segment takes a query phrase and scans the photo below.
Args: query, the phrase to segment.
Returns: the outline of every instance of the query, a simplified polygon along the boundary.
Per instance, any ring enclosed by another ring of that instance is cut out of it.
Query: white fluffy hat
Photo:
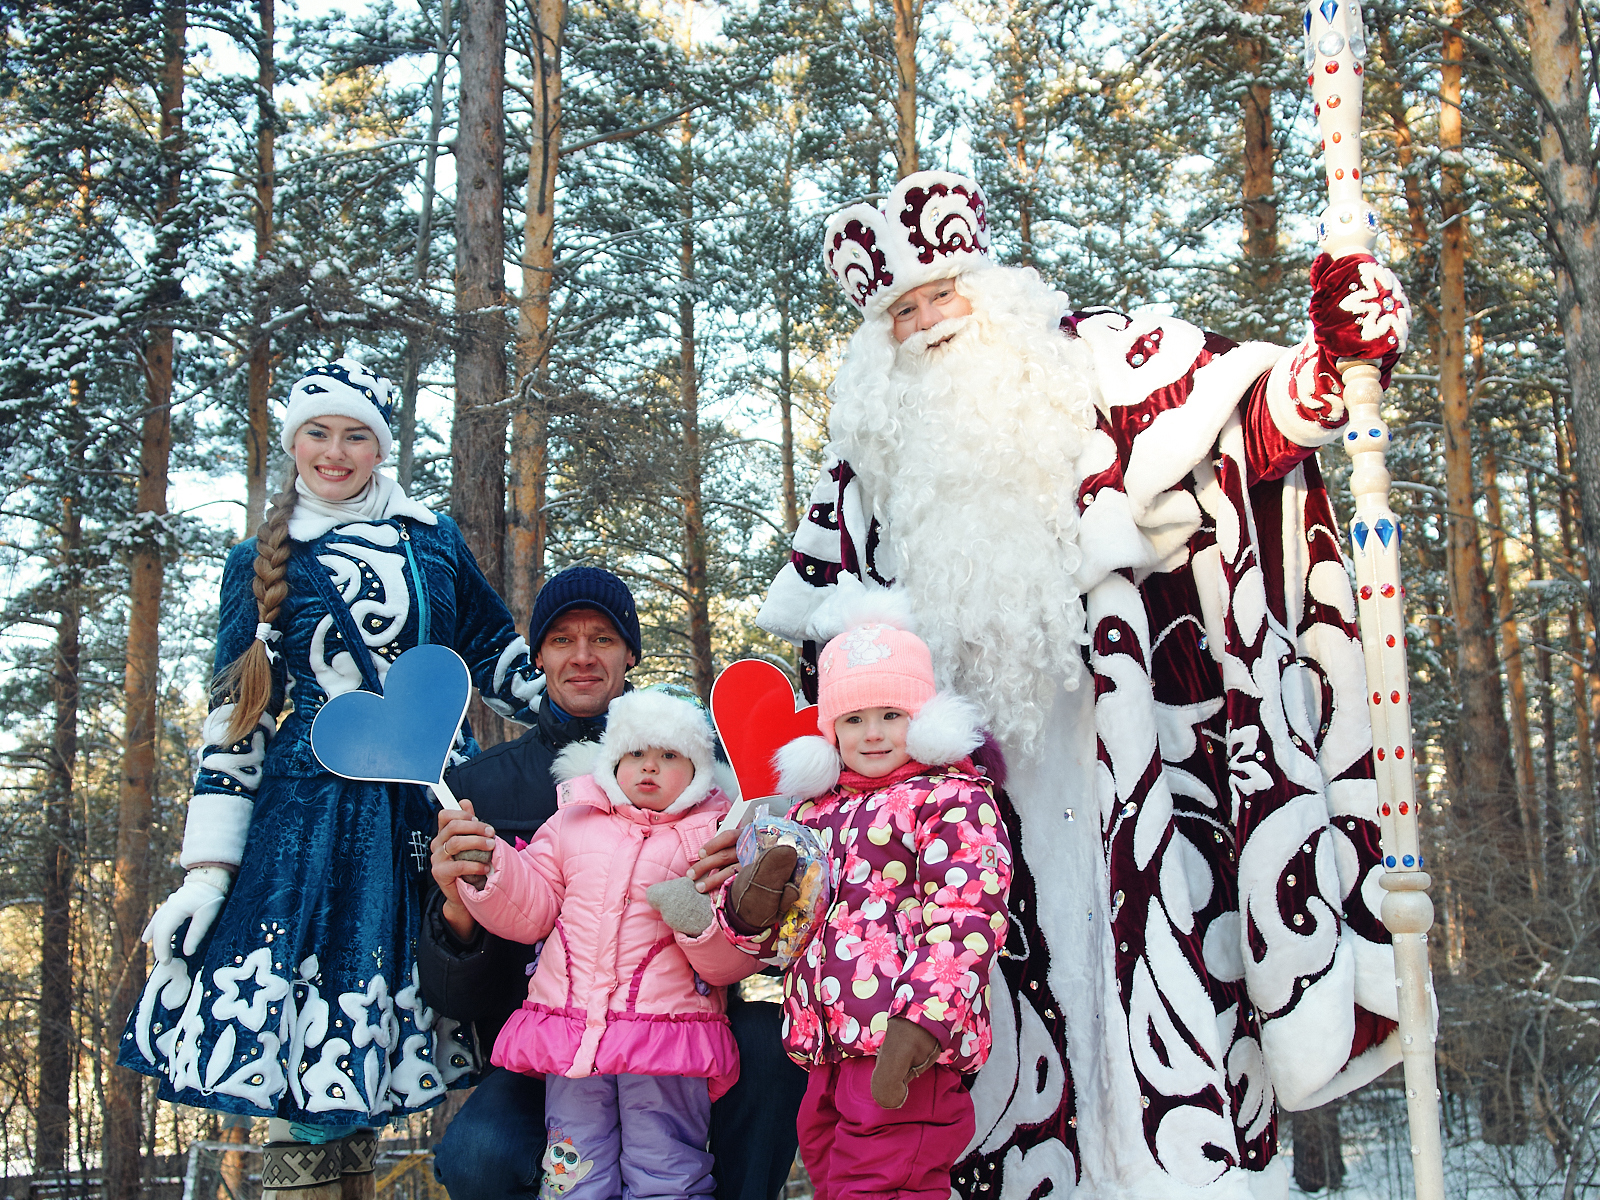
[[[714,788],[724,784],[724,775],[715,757],[715,737],[703,710],[693,703],[653,688],[631,691],[612,701],[608,709],[605,733],[600,743],[580,743],[563,751],[553,768],[558,779],[566,780],[590,772],[615,807],[633,807],[616,780],[616,767],[625,754],[657,746],[684,754],[696,768],[692,781],[665,812],[684,812],[705,800]]]
[[[371,429],[378,441],[381,457],[388,458],[392,444],[392,434],[389,424],[393,411],[390,382],[350,357],[313,367],[291,387],[279,442],[286,453],[291,453],[295,436],[305,422],[322,416],[340,416],[361,422]]]

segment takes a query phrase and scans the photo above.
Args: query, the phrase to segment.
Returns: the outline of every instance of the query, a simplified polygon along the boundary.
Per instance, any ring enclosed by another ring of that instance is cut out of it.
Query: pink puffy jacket
[[[478,891],[463,883],[458,892],[473,917],[492,933],[527,944],[546,939],[523,1006],[506,1022],[493,1050],[492,1063],[522,1073],[582,1076],[624,1073],[708,1078],[712,1100],[725,1093],[738,1078],[738,1053],[727,1021],[724,986],[759,970],[760,964],[730,944],[716,922],[695,939],[669,929],[644,897],[647,887],[684,874],[730,804],[717,789],[695,808],[675,815],[613,805],[591,775],[560,784],[557,811],[521,852],[497,839],[485,886]]]

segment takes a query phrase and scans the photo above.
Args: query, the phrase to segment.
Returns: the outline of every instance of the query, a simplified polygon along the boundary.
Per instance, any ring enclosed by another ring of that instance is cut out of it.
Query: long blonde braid
[[[297,501],[296,470],[291,466],[283,489],[273,497],[266,518],[258,528],[253,588],[258,607],[259,622],[274,623],[288,592],[287,567],[291,550],[289,523]],[[272,699],[272,662],[265,642],[257,639],[235,660],[216,674],[213,684],[213,696],[232,700],[234,704],[226,736],[230,745],[244,739],[254,731]]]

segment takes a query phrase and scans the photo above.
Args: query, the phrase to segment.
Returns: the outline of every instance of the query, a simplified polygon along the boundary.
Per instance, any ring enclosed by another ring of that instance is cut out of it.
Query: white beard
[[[859,477],[887,531],[886,569],[906,592],[941,684],[977,702],[992,732],[1013,752],[1035,754],[1057,687],[1076,688],[1082,676],[1086,621],[1078,587],[1077,457],[1095,420],[1091,368],[1087,349],[1058,330],[1066,298],[1045,286],[1032,270],[986,269],[961,276],[956,285],[974,304],[972,317],[952,319],[896,348],[882,320],[859,330],[835,387],[832,434]]]

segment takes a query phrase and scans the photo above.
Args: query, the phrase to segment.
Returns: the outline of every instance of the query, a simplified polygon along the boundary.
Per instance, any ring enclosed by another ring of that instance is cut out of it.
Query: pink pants
[[[798,1119],[801,1154],[815,1188],[815,1200],[950,1200],[950,1170],[970,1142],[975,1128],[973,1105],[956,1069],[939,1064],[911,1082],[905,1106],[894,1111],[881,1108],[871,1096],[870,1079],[876,1060],[868,1057],[812,1067]]]

